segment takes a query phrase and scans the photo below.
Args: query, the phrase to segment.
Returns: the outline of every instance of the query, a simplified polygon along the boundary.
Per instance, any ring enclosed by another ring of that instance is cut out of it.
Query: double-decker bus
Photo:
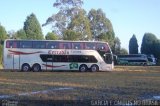
[[[131,54],[127,55],[118,55],[118,60],[117,60],[119,65],[154,65],[157,63],[153,60],[155,59],[147,56],[148,55],[142,54]]]
[[[9,69],[25,71],[37,71],[48,70],[52,71],[57,70],[78,70],[82,72],[88,71],[110,71],[114,68],[113,61],[113,57],[112,52],[108,44],[109,43],[97,41],[76,41],[50,40],[22,40],[6,39],[4,43],[3,61],[3,65],[4,69]]]

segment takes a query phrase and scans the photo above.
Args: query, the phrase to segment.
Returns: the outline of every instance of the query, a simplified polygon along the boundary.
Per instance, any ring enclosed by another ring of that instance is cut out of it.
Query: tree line
[[[157,64],[160,65],[160,39],[157,38],[156,35],[155,35],[151,33],[145,33],[142,39],[142,45],[141,43],[140,53],[142,54],[150,55],[154,55],[154,56],[157,60]],[[139,48],[137,41],[137,39],[135,35],[133,35],[129,41],[129,54],[137,54],[139,53],[138,50],[138,46]]]
[[[58,8],[59,11],[48,18],[45,23],[41,26],[35,14],[33,13],[27,16],[26,20],[25,20],[23,28],[22,28],[15,32],[16,31],[6,31],[4,26],[0,25],[0,37],[1,41],[0,48],[0,61],[2,64],[2,52],[3,44],[4,40],[8,38],[11,39],[25,39],[40,40],[44,39],[49,40],[58,40],[56,39],[65,40],[96,40],[105,41],[109,43],[114,54],[126,54],[128,53],[126,49],[122,48],[121,47],[121,43],[119,38],[115,36],[114,30],[113,29],[112,24],[108,18],[106,16],[102,9],[91,9],[88,13],[82,8],[83,2],[84,4],[83,0],[54,0],[56,1],[52,4],[54,8]],[[42,27],[44,27],[50,24],[51,24],[52,30],[52,32],[49,32],[44,36],[42,32]]]

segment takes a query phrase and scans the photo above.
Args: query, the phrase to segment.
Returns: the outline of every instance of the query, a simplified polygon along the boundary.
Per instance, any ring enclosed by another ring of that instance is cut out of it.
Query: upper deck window
[[[96,43],[92,42],[86,42],[85,45],[85,49],[89,49],[94,50],[96,49]]]
[[[71,43],[69,42],[61,42],[60,45],[60,49],[71,49]]]
[[[33,48],[38,49],[45,49],[46,47],[46,41],[34,41],[33,44]]]
[[[6,48],[19,48],[19,41],[9,40],[6,42]]]
[[[32,48],[32,41],[20,41],[20,48]]]
[[[46,48],[49,49],[59,49],[59,42],[55,42],[49,41],[50,42],[46,42]]]
[[[73,42],[72,45],[72,49],[83,49],[83,43],[81,42]]]
[[[97,50],[102,51],[109,52],[110,51],[108,45],[105,43],[97,43]]]

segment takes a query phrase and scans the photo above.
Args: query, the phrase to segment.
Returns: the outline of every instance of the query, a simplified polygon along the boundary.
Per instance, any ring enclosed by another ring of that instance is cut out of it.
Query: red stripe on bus
[[[42,51],[32,52],[23,52],[19,51],[7,50],[12,53],[9,54],[20,55],[27,55],[31,54],[42,53]]]

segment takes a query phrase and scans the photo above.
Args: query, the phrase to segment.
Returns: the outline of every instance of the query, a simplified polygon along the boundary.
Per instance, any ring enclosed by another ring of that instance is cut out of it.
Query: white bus
[[[113,62],[113,58],[111,50],[108,44],[109,43],[104,42],[94,41],[63,41],[59,40],[55,41],[51,40],[16,40],[8,39],[4,42],[3,63],[4,69],[14,70],[29,71],[33,71],[52,70],[50,71],[59,70],[78,70],[82,72],[89,71],[87,70],[94,71],[110,71],[114,68]]]
[[[156,63],[155,58],[151,57],[146,56],[148,55],[142,54],[131,54],[127,55],[120,55],[116,56],[118,57],[118,61],[117,59],[119,65],[155,65]]]

